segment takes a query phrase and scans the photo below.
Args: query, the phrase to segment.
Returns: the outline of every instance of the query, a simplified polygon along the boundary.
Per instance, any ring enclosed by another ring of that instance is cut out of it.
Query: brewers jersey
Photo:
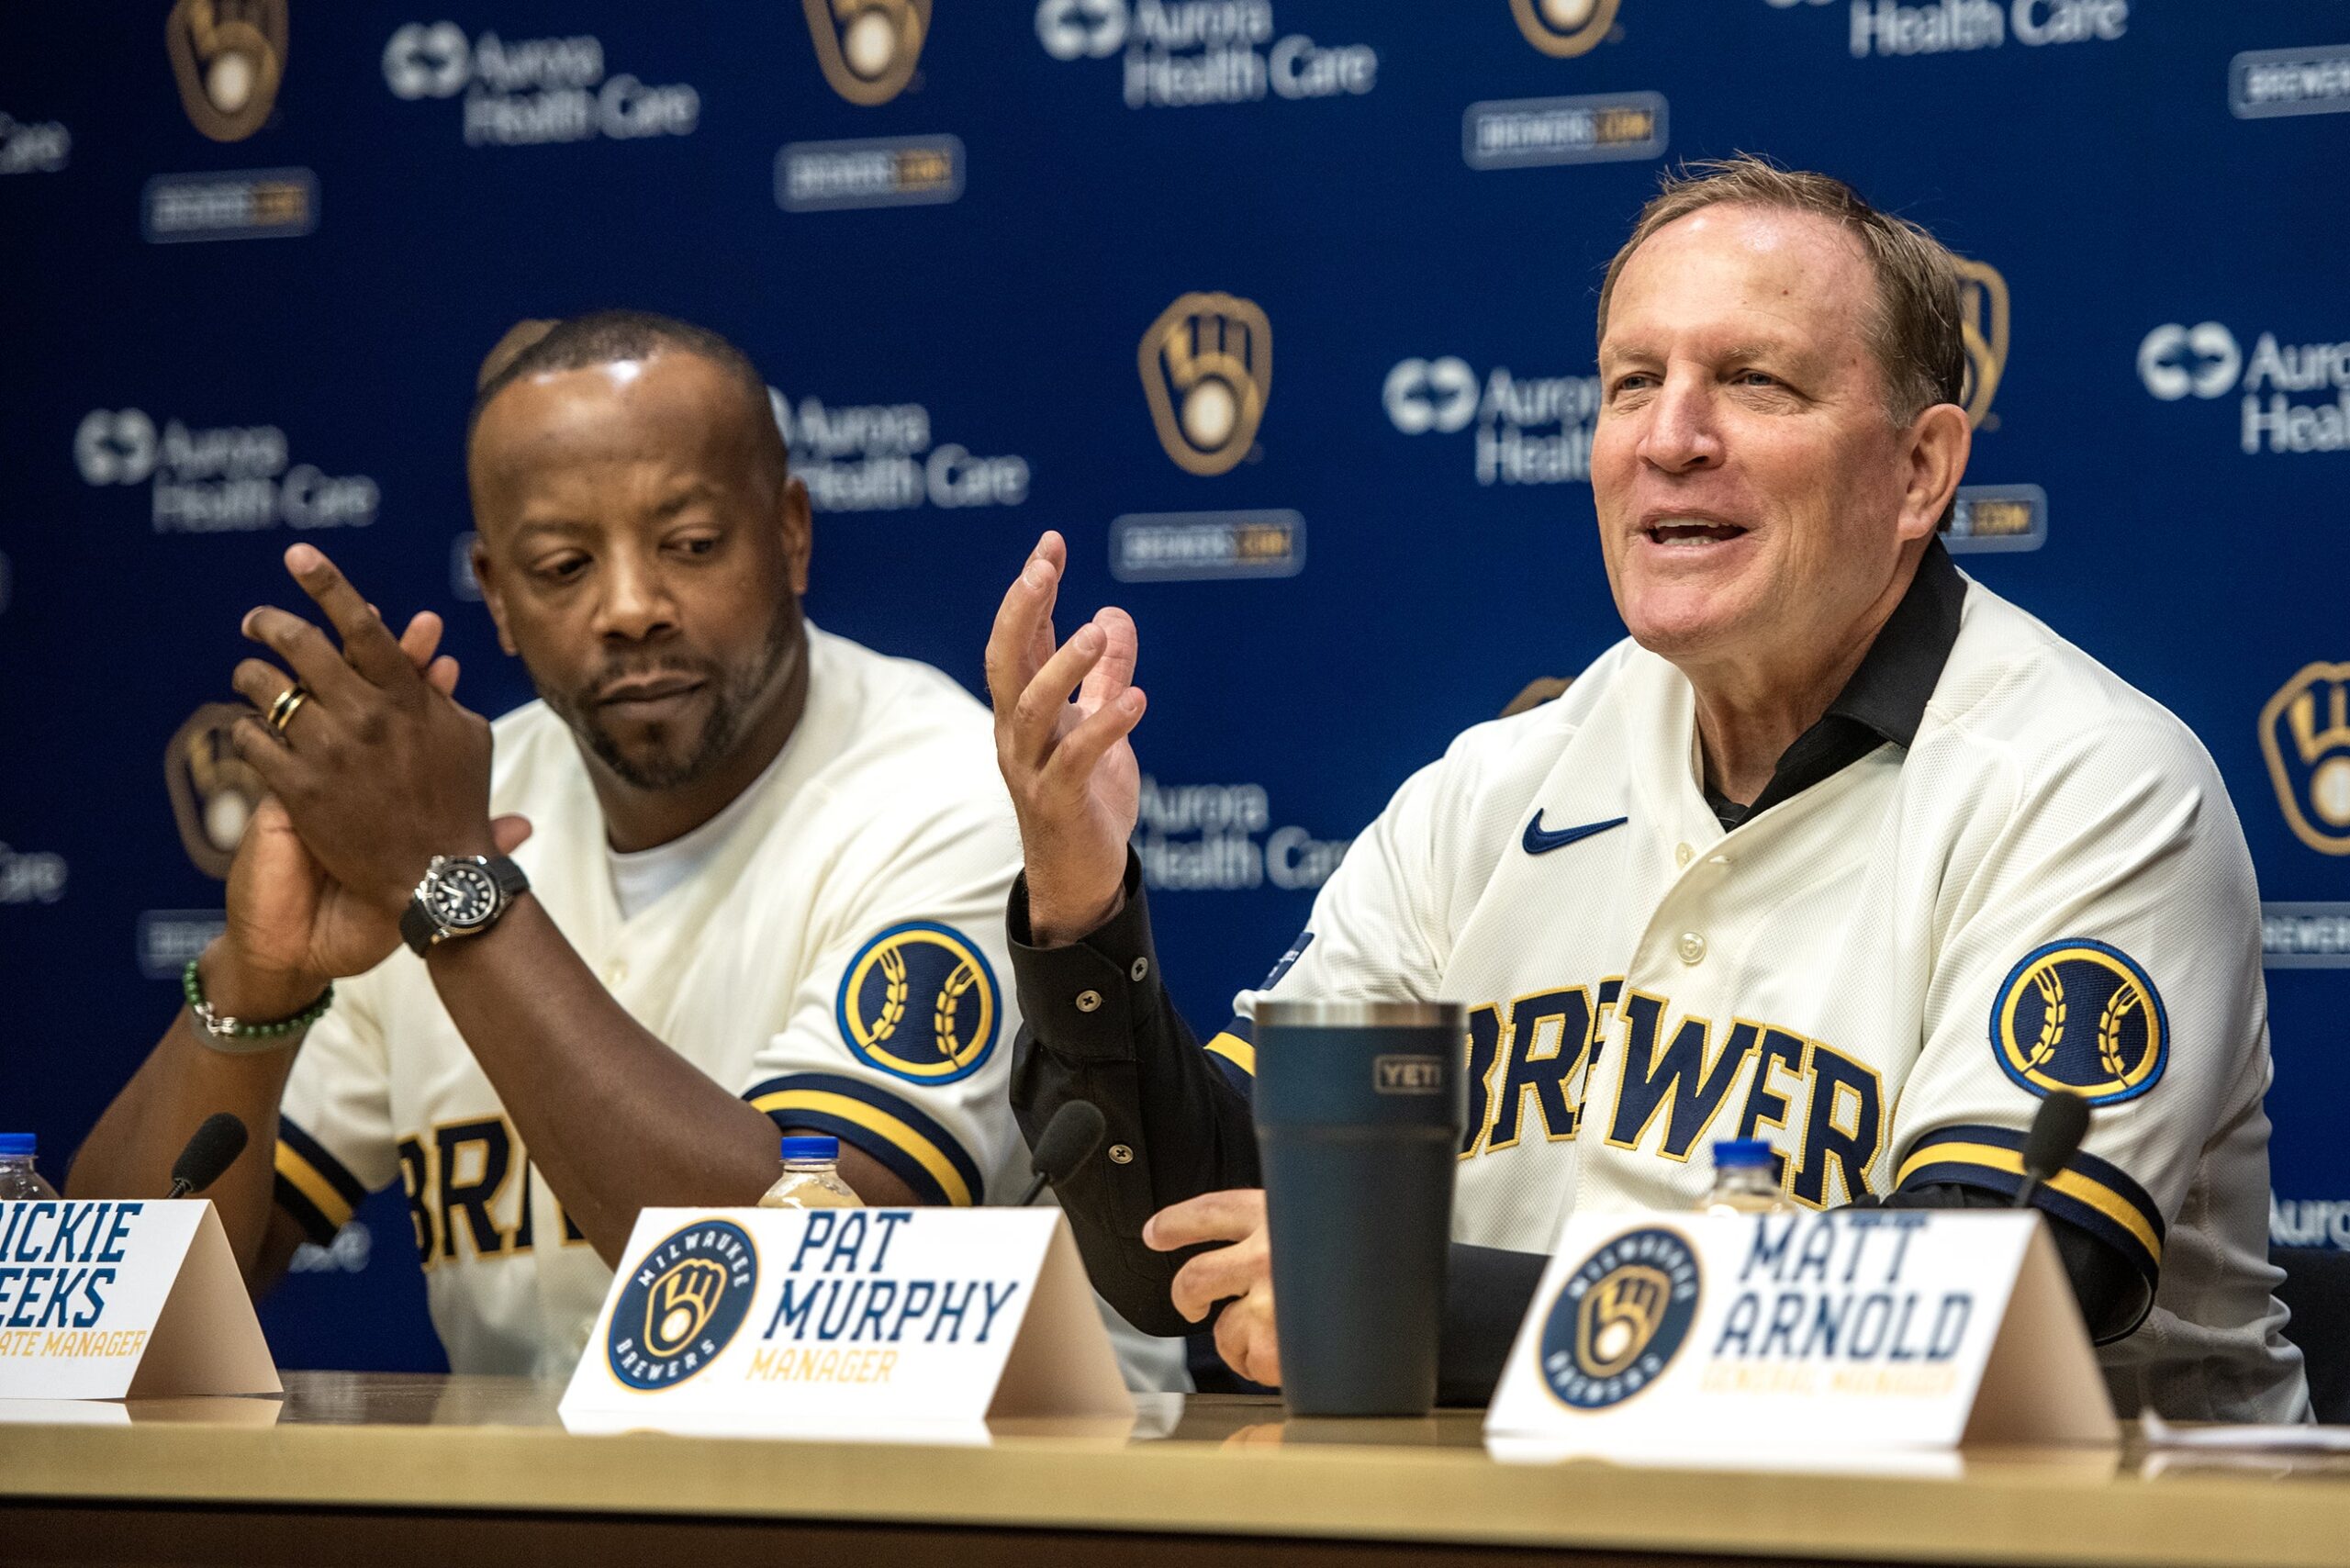
[[[1715,1139],[1758,1137],[1774,1145],[1788,1197],[1813,1209],[1930,1182],[2014,1191],[2024,1132],[2044,1094],[2069,1089],[2094,1107],[2084,1149],[2041,1193],[2048,1210],[2100,1238],[2136,1265],[2143,1322],[2102,1357],[2125,1409],[2150,1404],[2171,1415],[2292,1419],[2306,1411],[2298,1354],[2283,1338],[2266,1258],[2268,1051],[2255,881],[2239,825],[2213,763],[2175,717],[1979,583],[1967,588],[1957,635],[1908,750],[1887,744],[1726,832],[1702,791],[1692,687],[1672,664],[1625,641],[1546,708],[1472,729],[1403,787],[1318,896],[1308,933],[1209,1050],[1248,1066],[1248,1017],[1260,996],[1453,1000],[1469,1003],[1469,1114],[1458,1173],[1457,1240],[1546,1252],[1572,1211],[1694,1208],[1709,1189]]]
[[[835,1134],[887,1166],[926,1202],[971,1205],[1024,1180],[1027,1158],[1005,1103],[1007,1016],[1002,911],[1020,855],[985,709],[934,668],[881,655],[810,626],[808,707],[753,801],[692,877],[625,919],[615,896],[604,821],[572,734],[543,703],[526,705],[496,723],[491,809],[528,816],[536,831],[515,856],[555,924],[630,1014],[671,1048],[786,1126]],[[338,991],[335,1005],[304,1042],[285,1095],[276,1158],[278,1200],[317,1242],[330,1239],[366,1192],[403,1184],[435,1324],[455,1370],[562,1375],[575,1364],[611,1276],[532,1165],[513,1122],[442,1005],[423,962],[405,948]]]

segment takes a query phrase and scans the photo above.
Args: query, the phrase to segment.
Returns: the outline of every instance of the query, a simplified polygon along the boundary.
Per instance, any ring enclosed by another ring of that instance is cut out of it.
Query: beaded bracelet
[[[274,1023],[256,1024],[217,1014],[204,997],[198,973],[198,959],[190,959],[183,970],[183,991],[188,1008],[199,1026],[199,1037],[213,1048],[231,1054],[252,1054],[281,1048],[294,1036],[324,1016],[332,1003],[334,989],[330,982],[318,999],[297,1014]]]

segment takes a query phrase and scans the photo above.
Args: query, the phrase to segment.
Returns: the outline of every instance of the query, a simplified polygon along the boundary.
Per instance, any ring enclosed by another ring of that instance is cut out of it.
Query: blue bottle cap
[[[780,1158],[787,1161],[837,1161],[839,1150],[839,1139],[831,1136],[802,1135],[783,1137],[780,1140]]]
[[[1717,1169],[1771,1168],[1774,1150],[1769,1141],[1758,1139],[1718,1140],[1714,1145],[1714,1161]]]
[[[0,1133],[0,1158],[34,1156],[37,1152],[37,1136],[30,1133]]]

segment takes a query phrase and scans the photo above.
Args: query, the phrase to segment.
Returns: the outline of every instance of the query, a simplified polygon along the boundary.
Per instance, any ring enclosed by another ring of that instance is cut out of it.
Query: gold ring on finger
[[[266,713],[265,722],[270,729],[281,738],[285,737],[288,724],[295,714],[311,694],[298,682],[290,687],[274,700]]]

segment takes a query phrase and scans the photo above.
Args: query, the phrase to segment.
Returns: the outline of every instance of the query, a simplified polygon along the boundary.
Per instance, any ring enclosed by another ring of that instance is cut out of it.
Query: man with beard
[[[978,1204],[1026,1172],[1003,1081],[1011,1032],[1001,913],[1020,857],[983,708],[941,673],[821,632],[803,619],[811,521],[756,369],[722,338],[662,317],[611,311],[512,332],[486,364],[468,439],[476,574],[506,652],[520,656],[542,699],[491,723],[462,708],[431,616],[399,640],[319,550],[297,544],[285,563],[341,640],[279,608],[252,610],[244,630],[283,661],[246,660],[234,683],[258,711],[237,724],[235,745],[271,788],[229,874],[227,930],[189,969],[183,1014],[98,1125],[73,1173],[75,1194],[162,1192],[169,1160],[207,1113],[236,1111],[275,1159],[244,1157],[211,1191],[252,1287],[272,1282],[301,1238],[327,1242],[366,1193],[404,1182],[438,1331],[456,1370],[562,1374],[574,1364],[641,1207],[752,1204],[778,1174],[778,1131],[835,1135],[843,1177],[868,1204]]]

